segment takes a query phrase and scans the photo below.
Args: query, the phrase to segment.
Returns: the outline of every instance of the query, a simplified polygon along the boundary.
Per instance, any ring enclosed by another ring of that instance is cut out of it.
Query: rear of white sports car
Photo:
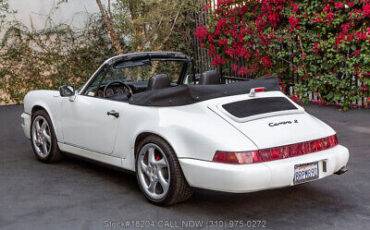
[[[292,101],[279,91],[263,92],[263,89],[255,89],[248,95],[241,95],[210,100],[202,103],[210,111],[228,124],[231,128],[236,130],[253,149],[242,149],[236,152],[233,146],[226,147],[214,151],[209,161],[187,158],[180,158],[180,164],[186,179],[190,186],[219,191],[242,193],[296,185],[324,178],[334,174],[341,174],[347,171],[346,167],[349,157],[348,149],[339,144],[335,131],[323,122],[305,112],[303,108]],[[226,136],[223,143],[228,143],[228,138],[234,138]]]

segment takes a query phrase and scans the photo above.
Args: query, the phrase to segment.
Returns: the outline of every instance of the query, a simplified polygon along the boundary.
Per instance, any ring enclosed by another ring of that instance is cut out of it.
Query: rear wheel
[[[33,151],[38,160],[46,163],[50,162],[54,162],[61,159],[62,157],[61,153],[58,147],[53,126],[49,116],[44,110],[40,110],[35,112],[32,116],[31,131],[31,143]]]
[[[151,202],[158,205],[170,205],[189,199],[193,192],[192,189],[188,184],[183,174],[176,156],[173,150],[169,145],[169,144],[159,137],[152,135],[144,139],[139,145],[138,151],[136,155],[136,172],[138,183],[146,198]]]

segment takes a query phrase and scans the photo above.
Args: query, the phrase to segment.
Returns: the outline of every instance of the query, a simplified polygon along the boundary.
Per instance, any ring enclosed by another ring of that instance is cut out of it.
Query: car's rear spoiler
[[[135,94],[130,98],[129,103],[134,105],[149,106],[177,106],[186,105],[216,98],[250,93],[250,89],[262,87],[265,88],[265,91],[280,91],[280,85],[277,77],[270,77],[266,78],[260,78],[255,80],[243,81],[228,84],[210,85],[195,85],[191,84],[187,85],[182,85],[170,88],[148,91]]]

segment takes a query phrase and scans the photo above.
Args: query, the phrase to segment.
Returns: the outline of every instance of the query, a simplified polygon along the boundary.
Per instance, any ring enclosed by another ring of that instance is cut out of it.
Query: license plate
[[[319,178],[319,173],[318,162],[315,162],[311,163],[295,165],[294,170],[294,176],[293,183],[296,184],[302,183],[313,180]]]

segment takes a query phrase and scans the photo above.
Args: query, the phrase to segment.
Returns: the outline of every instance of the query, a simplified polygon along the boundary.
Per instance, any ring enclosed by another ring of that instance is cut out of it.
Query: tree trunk
[[[145,42],[146,42],[144,26],[142,23],[138,23],[138,18],[139,20],[140,15],[139,11],[142,10],[141,7],[143,7],[144,3],[139,0],[129,0],[128,2],[128,6],[130,13],[131,17],[131,21],[133,25],[134,31],[134,36],[137,44],[136,51],[136,52],[140,52],[144,51]]]
[[[103,18],[104,23],[112,44],[115,48],[117,52],[117,54],[123,54],[124,52],[118,36],[116,32],[113,27],[112,20],[112,19],[106,12],[100,0],[96,0],[98,6],[101,14]]]
[[[174,28],[176,25],[178,19],[180,15],[181,10],[183,6],[183,2],[182,2],[176,15],[174,21],[168,34],[160,43],[159,46],[155,47],[155,51],[156,50],[160,51],[162,49],[163,45],[167,43],[167,42],[171,36]],[[150,70],[150,75],[153,75],[157,69],[158,67],[158,63],[154,63],[154,64],[151,71]]]

